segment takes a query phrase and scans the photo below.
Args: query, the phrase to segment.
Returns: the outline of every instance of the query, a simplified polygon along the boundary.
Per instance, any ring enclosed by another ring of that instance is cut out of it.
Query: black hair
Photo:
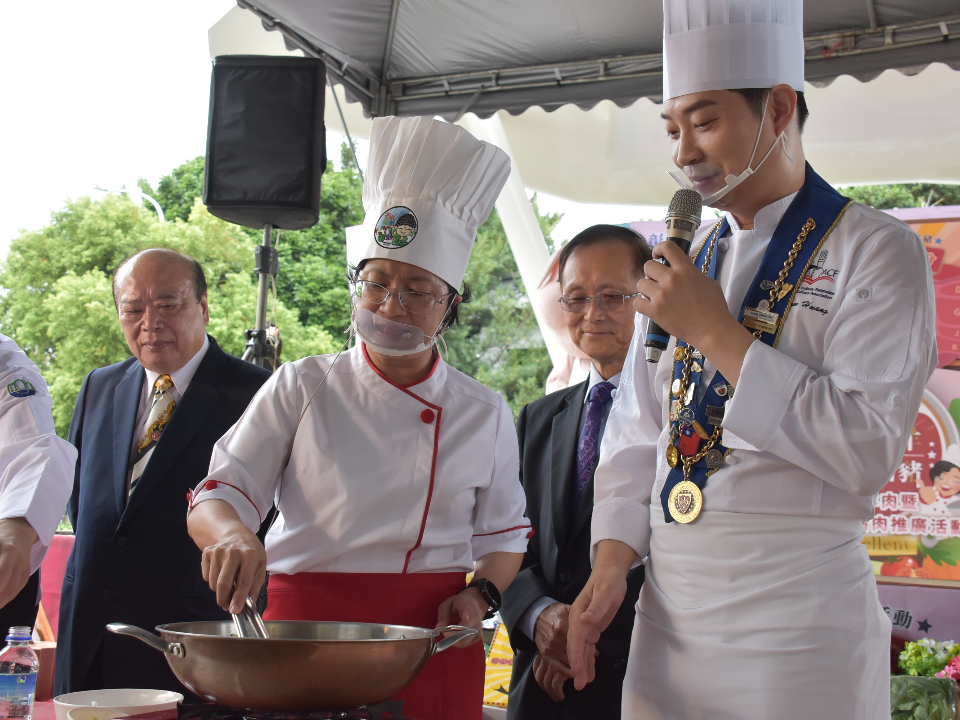
[[[949,472],[954,469],[960,469],[957,465],[948,461],[941,460],[935,463],[929,470],[929,479],[934,482],[939,475]]]
[[[458,292],[451,284],[445,283],[450,294],[455,295],[459,294],[461,298],[461,303],[455,303],[451,302],[449,310],[445,316],[437,331],[439,335],[455,325],[459,327],[460,323],[459,312],[461,304],[468,303],[472,300],[472,291],[468,284],[464,282],[462,291]],[[347,279],[351,285],[356,285],[360,279],[360,273],[369,260],[365,259],[355,266],[348,266]]]
[[[742,95],[750,108],[757,118],[762,117],[767,94],[771,88],[746,88],[733,90]],[[797,102],[796,113],[799,131],[802,135],[807,120],[809,116],[809,111],[805,99],[804,92],[800,91],[796,93],[797,95]]]
[[[171,254],[191,264],[192,268],[192,280],[195,287],[197,303],[207,294],[208,288],[204,272],[200,263],[185,253],[162,247],[151,247],[143,249],[124,259],[112,274],[112,290],[115,307],[119,310],[117,294],[117,275],[124,266],[142,254],[152,251],[160,251]]]
[[[406,213],[397,219],[394,225],[398,227],[401,226],[405,226],[410,227],[416,229],[417,225],[416,219],[414,215],[410,213]]]
[[[635,269],[638,275],[643,275],[643,267],[646,262],[652,259],[652,251],[646,239],[640,234],[630,228],[618,225],[596,224],[582,231],[564,245],[560,253],[559,262],[559,278],[562,285],[562,274],[566,263],[573,252],[578,249],[609,241],[619,241],[628,244],[633,252]]]

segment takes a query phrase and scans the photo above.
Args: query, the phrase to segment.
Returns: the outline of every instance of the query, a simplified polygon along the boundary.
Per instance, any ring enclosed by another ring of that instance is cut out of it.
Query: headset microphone
[[[680,189],[674,195],[670,203],[665,220],[667,225],[666,240],[674,242],[685,254],[689,254],[690,247],[695,233],[701,224],[702,198],[698,192],[690,189]],[[653,320],[649,320],[644,344],[647,363],[657,363],[671,340],[669,334],[657,325]],[[669,265],[665,258],[661,262]]]

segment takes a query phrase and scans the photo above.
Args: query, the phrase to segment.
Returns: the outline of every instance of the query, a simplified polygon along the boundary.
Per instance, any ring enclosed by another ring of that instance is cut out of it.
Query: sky
[[[49,223],[51,213],[63,207],[66,200],[86,195],[101,196],[94,188],[118,189],[143,177],[155,186],[159,178],[183,162],[204,153],[209,95],[210,62],[206,30],[235,5],[233,0],[166,0],[158,3],[139,0],[99,0],[95,3],[55,0],[36,0],[19,4],[0,46],[0,97],[4,97],[0,126],[0,256],[5,257],[9,243],[23,229],[38,229]],[[663,207],[580,204],[540,194],[539,199],[542,211],[565,213],[554,233],[555,240],[565,241],[584,228],[597,222],[621,223],[663,216]],[[340,136],[328,132],[329,156],[339,157]]]

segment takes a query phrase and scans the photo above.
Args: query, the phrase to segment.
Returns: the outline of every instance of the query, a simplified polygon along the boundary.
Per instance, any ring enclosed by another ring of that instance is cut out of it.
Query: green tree
[[[545,383],[552,365],[498,214],[495,210],[480,228],[467,270],[465,281],[472,291],[474,300],[460,307],[461,326],[452,329],[445,337],[451,365],[504,394],[515,416],[524,405],[543,396]],[[553,246],[550,234],[562,216],[558,214],[541,215],[534,196],[532,203],[550,250]]]
[[[919,207],[938,205],[960,205],[960,185],[920,183],[858,186],[840,188],[840,192],[858,202],[880,209],[889,209]]]
[[[86,198],[68,202],[64,209],[54,214],[50,225],[36,232],[25,232],[13,241],[0,273],[0,331],[14,338],[41,368],[52,390],[56,431],[65,436],[76,396],[85,375],[93,369],[125,359],[130,353],[119,327],[112,295],[111,275],[124,258],[144,247],[167,247],[188,253],[203,265],[207,278],[211,321],[209,331],[229,353],[240,354],[244,346],[243,330],[253,326],[256,298],[253,270],[253,241],[238,228],[211,216],[197,201],[187,221],[158,222],[155,213],[134,206],[126,196],[109,195],[99,202]],[[296,314],[279,300],[271,314],[284,329],[284,360],[336,350],[333,339],[322,328],[301,326]]]
[[[139,183],[141,189],[156,199],[162,207],[166,220],[180,219],[187,222],[193,209],[196,198],[202,197],[203,190],[204,156],[199,156],[184,163],[173,170],[159,181],[157,188],[153,190],[146,181],[141,179]]]

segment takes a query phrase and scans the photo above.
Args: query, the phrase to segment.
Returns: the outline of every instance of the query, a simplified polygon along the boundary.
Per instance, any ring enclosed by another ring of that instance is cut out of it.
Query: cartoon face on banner
[[[944,404],[928,389],[925,393],[902,460],[897,471],[878,496],[876,514],[865,526],[865,543],[880,575],[960,580],[960,434],[955,420]],[[948,370],[937,370],[939,383],[956,384],[955,392],[960,398],[960,375]]]

